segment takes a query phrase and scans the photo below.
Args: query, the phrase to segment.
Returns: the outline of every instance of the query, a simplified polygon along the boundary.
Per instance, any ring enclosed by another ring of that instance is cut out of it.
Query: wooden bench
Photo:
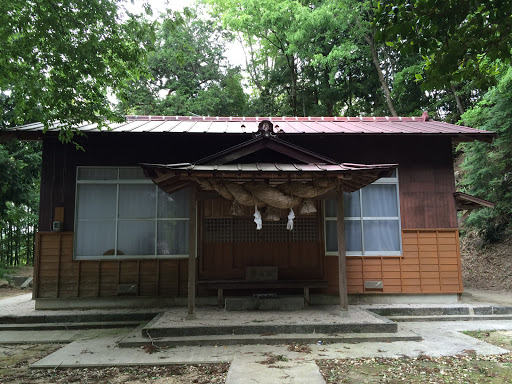
[[[198,281],[198,284],[207,289],[217,289],[218,295],[218,303],[221,308],[224,302],[224,290],[232,290],[236,289],[245,290],[257,290],[280,289],[293,289],[302,288],[304,291],[304,305],[308,307],[310,299],[309,288],[327,288],[327,280],[274,280],[260,281],[238,280],[206,280],[204,281]]]

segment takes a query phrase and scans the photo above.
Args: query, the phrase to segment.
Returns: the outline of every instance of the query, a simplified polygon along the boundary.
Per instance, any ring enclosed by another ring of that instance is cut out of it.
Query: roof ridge
[[[257,122],[265,120],[274,121],[284,121],[288,122],[295,121],[303,121],[314,122],[318,121],[331,122],[411,122],[415,121],[420,122],[431,121],[427,112],[420,116],[405,117],[375,116],[332,116],[328,117],[322,116],[294,117],[286,116],[274,117],[270,116],[266,117],[252,116],[254,117],[234,116],[169,116],[161,115],[157,116],[149,115],[127,115],[125,116],[128,121],[203,121],[216,122],[214,121],[223,122],[227,121],[238,122]]]

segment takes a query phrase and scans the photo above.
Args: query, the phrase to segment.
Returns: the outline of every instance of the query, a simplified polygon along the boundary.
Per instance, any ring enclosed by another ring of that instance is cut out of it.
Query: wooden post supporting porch
[[[189,233],[189,248],[188,271],[188,313],[186,319],[188,320],[192,320],[196,319],[195,307],[196,295],[196,268],[197,234],[197,212],[196,189],[196,185],[192,184],[190,187],[190,210]]]
[[[343,181],[340,177],[337,193],[337,231],[338,253],[338,262],[339,284],[339,294],[341,310],[344,311],[348,311],[347,279],[346,270],[346,253],[345,234],[344,211]]]

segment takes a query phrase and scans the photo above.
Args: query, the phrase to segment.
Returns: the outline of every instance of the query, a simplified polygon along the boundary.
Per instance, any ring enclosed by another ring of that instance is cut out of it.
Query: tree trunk
[[[0,263],[4,264],[4,259],[5,251],[4,253],[5,248],[4,233],[4,231],[2,227],[0,230]]]
[[[32,241],[32,250],[31,255],[32,253],[31,261],[31,265],[35,266],[35,259],[36,241],[36,234],[38,229],[38,225],[37,224],[33,226]]]
[[[15,234],[16,236],[15,245],[14,264],[16,266],[18,266],[20,265],[20,261],[21,241],[21,230],[18,223],[17,227],[16,225],[16,230]]]
[[[12,225],[13,224],[9,223],[9,241],[8,246],[9,244],[8,250],[7,259],[6,261],[7,265],[11,266],[12,264],[13,237],[12,230]]]
[[[298,116],[297,99],[297,74],[296,61],[294,56],[290,56],[292,57],[290,58],[287,57],[287,61],[291,72],[291,88],[290,92],[292,101],[292,108],[294,115],[294,116]]]
[[[395,110],[391,97],[390,91],[383,74],[380,64],[376,48],[375,47],[373,36],[364,35],[366,41],[370,47],[372,55],[372,59],[375,67],[377,71],[378,77],[385,95],[388,107],[393,117],[397,117],[398,116]]]
[[[450,87],[453,95],[455,99],[460,115],[464,114],[465,112],[462,102],[459,96],[457,95],[455,87],[452,83],[450,83]]]

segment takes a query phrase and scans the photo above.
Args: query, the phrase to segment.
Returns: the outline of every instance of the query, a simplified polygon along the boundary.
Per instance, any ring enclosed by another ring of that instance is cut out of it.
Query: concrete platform
[[[146,346],[149,344],[160,347],[194,346],[239,345],[274,345],[294,343],[314,344],[351,343],[374,342],[415,341],[421,341],[421,336],[414,332],[406,331],[399,333],[351,333],[329,334],[320,333],[308,334],[300,333],[278,334],[269,333],[259,334],[215,335],[186,336],[170,337],[149,338],[141,335],[141,330],[144,326],[139,326],[118,342],[119,348],[129,348]]]
[[[388,319],[397,322],[428,322],[451,321],[487,321],[508,320],[512,320],[512,315],[450,315],[434,315],[432,316],[387,316]]]
[[[464,316],[487,315],[512,315],[512,306],[494,305],[477,305],[465,304],[451,305],[415,304],[401,305],[397,304],[389,305],[364,305],[361,307],[385,317],[429,316]]]
[[[288,383],[280,380],[265,381],[272,372],[264,365],[252,365],[264,359],[269,353],[286,356],[292,365],[312,362],[316,359],[336,359],[366,357],[415,357],[421,355],[435,356],[462,355],[469,349],[483,355],[509,353],[504,349],[460,333],[465,330],[488,330],[497,329],[512,330],[512,321],[501,321],[491,322],[477,321],[472,322],[400,323],[398,329],[398,335],[412,333],[420,336],[423,341],[371,342],[355,343],[311,344],[311,353],[290,352],[287,345],[227,345],[219,344],[215,346],[180,346],[172,348],[157,348],[155,353],[148,354],[143,348],[119,348],[119,342],[128,335],[126,331],[114,335],[78,340],[62,348],[32,365],[33,368],[44,368],[69,367],[73,368],[142,365],[191,364],[222,362],[233,362],[233,370],[227,383],[239,383],[252,382],[251,377],[258,378],[258,382]],[[247,364],[248,369],[245,373],[239,363]],[[251,369],[261,368],[256,372]],[[299,381],[300,377],[292,376]],[[283,364],[286,370],[287,365]]]
[[[155,318],[142,329],[142,336],[154,339],[164,337],[180,337],[214,335],[234,335],[289,334],[306,334],[375,333],[379,332],[388,333],[396,332],[397,328],[396,323],[362,308],[350,305],[348,311],[341,311],[339,306],[312,306],[302,310],[294,311],[245,311],[234,314],[220,309],[210,307],[196,308],[196,320],[186,320],[186,312],[182,309],[175,309],[166,311]]]
[[[103,322],[78,322],[56,323],[30,323],[8,324],[0,324],[0,331],[26,331],[71,330],[99,329],[120,328],[129,328],[131,329],[141,324],[141,321],[105,321]]]

